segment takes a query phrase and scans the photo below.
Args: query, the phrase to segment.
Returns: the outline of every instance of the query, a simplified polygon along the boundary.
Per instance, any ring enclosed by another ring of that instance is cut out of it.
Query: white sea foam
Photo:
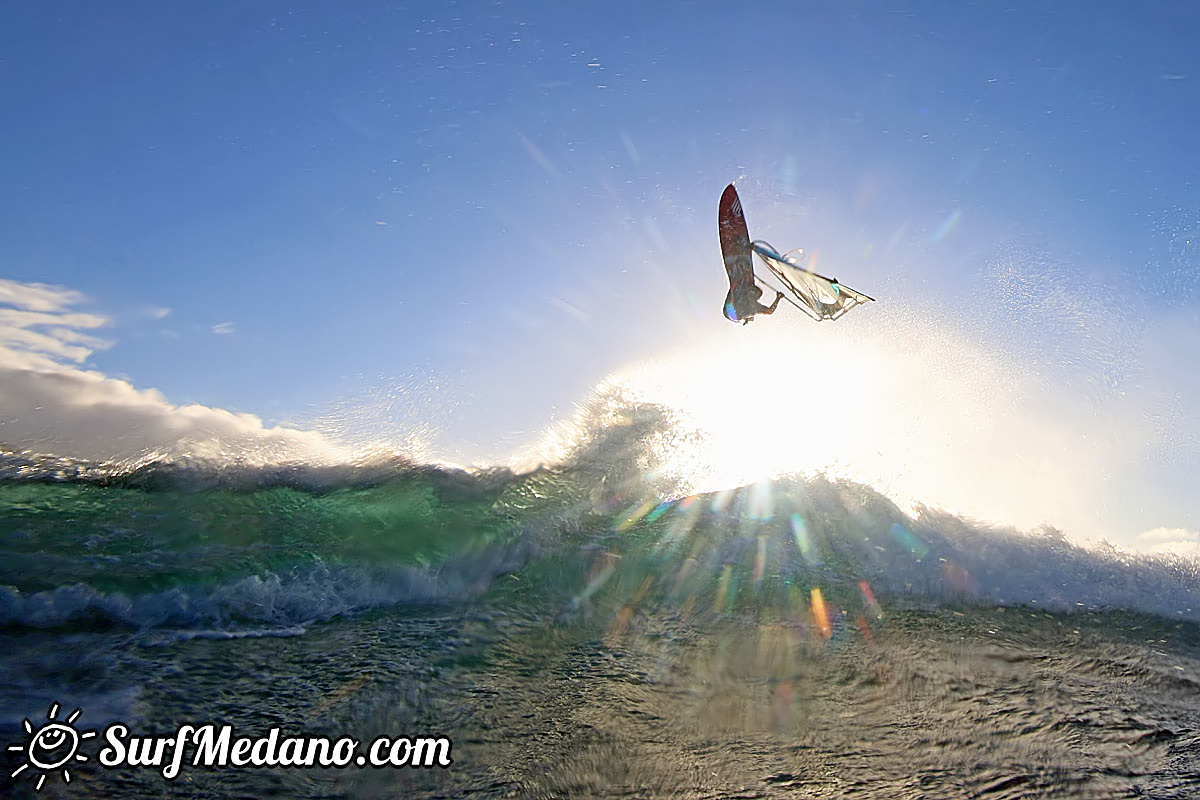
[[[519,569],[529,558],[529,547],[521,546],[495,547],[451,558],[436,567],[397,565],[376,568],[318,565],[281,575],[273,572],[250,575],[208,587],[188,585],[157,592],[134,594],[101,591],[81,582],[36,592],[23,592],[11,586],[0,587],[0,627],[44,629],[66,626],[119,626],[145,630],[175,630],[188,638],[201,637],[293,634],[316,622],[371,609],[414,603],[454,602],[478,595],[499,575]]]

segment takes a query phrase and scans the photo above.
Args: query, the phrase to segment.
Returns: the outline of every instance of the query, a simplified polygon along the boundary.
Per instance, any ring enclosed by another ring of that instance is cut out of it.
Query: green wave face
[[[441,487],[427,475],[401,475],[374,486],[342,488],[321,492],[285,487],[248,490],[147,490],[72,483],[0,483],[0,538],[5,555],[0,561],[0,582],[30,593],[82,581],[101,590],[135,592],[163,590],[184,582],[215,580],[267,571],[281,572],[308,563],[379,565],[397,564],[430,565],[455,554],[507,539],[517,530],[504,494],[521,495],[520,486],[465,492]]]

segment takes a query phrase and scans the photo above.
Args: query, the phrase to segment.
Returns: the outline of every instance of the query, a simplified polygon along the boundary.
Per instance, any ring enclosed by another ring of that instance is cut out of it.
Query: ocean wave
[[[663,463],[699,436],[663,406],[637,404],[615,392],[598,394],[546,457],[522,472],[507,468],[461,469],[391,457],[339,465],[162,460],[100,464],[13,452],[0,453],[0,485],[62,484],[137,491],[155,499],[149,507],[136,497],[99,502],[90,495],[46,500],[32,513],[29,497],[19,498],[9,522],[11,552],[28,559],[22,575],[45,563],[57,571],[49,589],[25,583],[0,589],[0,626],[27,628],[110,624],[138,629],[212,631],[287,631],[339,615],[411,602],[452,601],[485,592],[497,575],[526,567],[534,557],[567,564],[580,560],[581,544],[604,557],[638,548],[663,579],[687,561],[702,563],[713,592],[724,572],[748,593],[769,578],[806,585],[835,582],[854,588],[863,580],[889,603],[984,604],[1033,607],[1056,612],[1121,609],[1200,621],[1200,562],[1192,557],[1131,554],[1112,547],[1084,547],[1051,527],[1023,531],[957,516],[932,504],[905,511],[883,493],[866,485],[817,475],[791,476],[715,492],[699,492]],[[542,588],[548,601],[569,604],[593,592],[587,586]],[[170,588],[151,592],[135,580],[168,580]],[[109,533],[80,536],[83,508],[93,529]],[[231,502],[228,491],[248,493],[253,502]],[[54,542],[56,562],[50,564],[44,542]],[[283,486],[307,494],[268,493]]]
[[[1200,621],[1200,561],[1189,556],[1127,553],[1110,546],[1089,547],[1074,543],[1051,526],[1028,532],[969,519],[936,508],[920,507],[912,515],[869,486],[819,477],[776,479],[723,492],[676,498],[649,498],[613,508],[608,539],[590,554],[594,562],[588,582],[576,595],[577,606],[597,594],[599,583],[623,587],[655,604],[761,611],[773,604],[796,611],[796,590],[804,597],[818,588],[844,613],[878,616],[875,598],[885,607],[941,607],[1000,606],[1058,613],[1119,610],[1147,613],[1170,619]]]
[[[0,481],[13,482],[81,484],[152,491],[196,491],[219,490],[246,491],[276,488],[292,488],[313,493],[345,488],[369,488],[399,477],[420,476],[434,480],[447,489],[474,492],[493,489],[516,477],[510,469],[500,466],[465,468],[433,463],[422,463],[396,454],[373,454],[354,461],[338,463],[297,461],[266,463],[240,458],[237,453],[230,453],[227,458],[171,457],[158,453],[149,453],[139,458],[113,461],[90,461],[47,454],[0,449]]]
[[[294,634],[306,626],[343,615],[413,603],[453,602],[468,599],[486,590],[497,576],[519,570],[531,557],[532,547],[521,545],[484,548],[476,552],[454,556],[436,567],[397,565],[386,567],[338,566],[319,563],[284,574],[269,572],[251,575],[209,586],[178,586],[164,591],[135,594],[100,590],[82,582],[36,592],[23,592],[13,586],[0,586],[0,628],[32,629],[120,627],[141,630],[171,630],[187,638],[206,638]]]

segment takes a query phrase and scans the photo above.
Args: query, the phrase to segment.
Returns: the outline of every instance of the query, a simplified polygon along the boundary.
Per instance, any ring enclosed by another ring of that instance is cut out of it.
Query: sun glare
[[[1100,493],[1105,466],[1120,454],[1096,449],[1095,438],[1087,439],[1085,419],[1048,418],[1035,407],[1044,390],[1034,378],[943,330],[893,319],[886,339],[869,339],[836,325],[781,325],[772,320],[730,329],[613,375],[606,384],[641,402],[669,407],[691,433],[658,441],[652,469],[675,479],[684,492],[718,491],[779,476],[822,474],[872,485],[910,512],[921,504],[1028,529],[1045,523],[1062,527],[1085,539],[1104,534],[1092,499]]]
[[[768,331],[745,329],[741,340],[715,342],[706,347],[643,364],[613,377],[612,382],[630,391],[641,402],[658,403],[676,410],[701,433],[686,452],[662,453],[667,459],[660,469],[689,469],[694,491],[716,491],[786,474],[821,472],[831,476],[860,480],[879,477],[871,462],[878,460],[876,432],[894,413],[887,400],[895,394],[897,375],[885,356],[871,348],[816,334],[800,349]]]

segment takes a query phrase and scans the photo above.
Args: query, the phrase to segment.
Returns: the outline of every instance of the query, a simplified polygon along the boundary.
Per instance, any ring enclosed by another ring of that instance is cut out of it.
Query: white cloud
[[[219,335],[232,334],[235,330],[234,323],[227,321],[213,325],[212,332]]]
[[[0,441],[22,450],[93,460],[137,459],[153,453],[170,457],[215,458],[238,452],[241,459],[259,464],[299,459],[310,460],[331,456],[333,450],[323,435],[282,428],[266,428],[257,417],[199,405],[174,406],[156,390],[139,390],[126,381],[110,378],[96,372],[68,369],[52,371],[0,368],[0,407],[6,410],[0,421]]]
[[[128,382],[80,367],[94,351],[110,344],[87,333],[110,322],[102,315],[77,312],[72,307],[87,301],[84,295],[62,287],[0,279],[0,447],[35,453],[99,461],[137,459],[149,456],[233,459],[253,463],[276,463],[293,460],[326,461],[340,457],[337,449],[321,434],[280,427],[266,427],[258,417],[199,405],[174,406],[156,389],[138,389]]]
[[[83,333],[79,329],[94,329],[107,325],[108,319],[99,315],[69,311],[70,307],[86,300],[82,294],[65,288],[43,284],[26,284],[0,278],[0,367],[43,370],[60,368],[64,360],[78,364],[84,362],[94,350],[107,348],[111,343]]]
[[[1135,537],[1131,544],[1133,550],[1140,552],[1150,553],[1200,556],[1200,532],[1190,530],[1183,528],[1172,528],[1160,527],[1142,533]]]
[[[85,299],[81,293],[58,286],[38,283],[25,283],[0,278],[0,304],[10,305],[16,308],[44,312],[55,312],[79,303]]]

